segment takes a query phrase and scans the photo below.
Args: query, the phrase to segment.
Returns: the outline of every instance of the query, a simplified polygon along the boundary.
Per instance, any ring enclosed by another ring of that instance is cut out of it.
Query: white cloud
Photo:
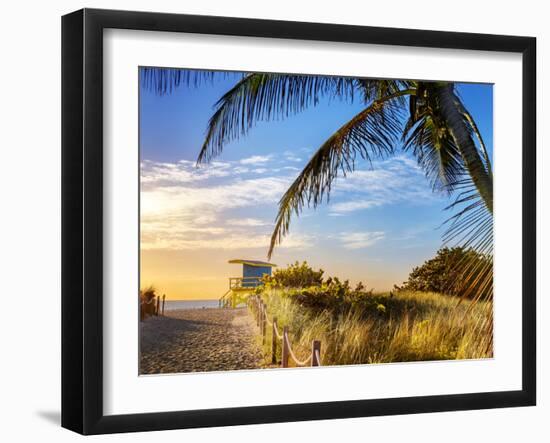
[[[244,215],[249,208],[255,211],[260,208],[270,211],[269,216],[274,217],[278,201],[289,185],[291,178],[284,176],[263,176],[255,178],[246,178],[234,172],[231,164],[219,162],[212,164],[213,168],[207,171],[211,180],[205,180],[205,171],[198,169],[190,162],[182,162],[171,164],[147,162],[142,169],[141,214],[141,248],[146,249],[191,249],[208,248],[231,249],[263,247],[266,251],[269,246],[272,224],[255,217],[234,217],[235,210]],[[284,247],[305,247],[311,241],[305,237],[294,236],[285,238]]]
[[[288,150],[287,150],[283,152],[284,157],[287,161],[296,162],[301,162],[302,160],[302,158],[296,155],[294,151]]]
[[[263,164],[269,161],[272,157],[272,155],[263,155],[265,156],[259,155],[256,155],[240,160],[240,163],[246,165],[252,165]]]
[[[141,212],[144,216],[161,214],[165,216],[186,214],[190,215],[216,213],[226,209],[245,207],[276,203],[289,185],[289,180],[284,177],[262,177],[255,179],[234,179],[225,184],[206,186],[194,186],[185,184],[169,186],[162,186],[142,191],[141,196]]]
[[[198,166],[192,161],[182,160],[176,163],[159,163],[148,161],[141,162],[141,183],[142,189],[161,186],[169,186],[206,180],[214,178],[222,178],[232,175],[231,166],[228,162],[215,162]]]
[[[233,226],[246,226],[251,227],[264,226],[271,225],[271,223],[267,222],[266,221],[254,218],[242,218],[238,219],[227,219],[226,224]]]
[[[351,212],[369,209],[380,206],[400,203],[423,204],[427,202],[433,202],[439,197],[432,192],[422,171],[418,166],[415,161],[405,156],[398,156],[383,161],[373,162],[373,169],[360,169],[337,179],[333,187],[332,202],[329,208],[331,215],[340,215]]]
[[[339,214],[358,210],[367,209],[377,206],[381,206],[382,202],[378,200],[357,200],[355,201],[348,201],[340,203],[337,203],[331,206],[331,211],[333,211],[333,214]]]
[[[382,231],[366,231],[362,232],[343,232],[333,237],[338,239],[342,244],[344,248],[353,250],[358,249],[366,248],[373,245],[379,241],[385,239],[385,233]]]
[[[158,163],[147,161],[142,162],[141,217],[142,249],[177,249],[210,248],[230,249],[269,246],[272,223],[265,222],[263,218],[271,219],[275,217],[278,202],[294,178],[294,166],[275,169],[256,167],[269,160],[270,156],[253,156],[238,162],[215,162],[197,168],[194,162]],[[329,216],[340,216],[385,205],[408,203],[421,204],[435,199],[421,171],[413,160],[401,156],[373,164],[373,169],[361,169],[338,179],[333,188],[328,212]],[[384,232],[353,232],[337,237],[345,248],[356,249],[367,247],[384,238]],[[282,247],[306,247],[313,242],[313,238],[289,235],[282,243]],[[263,175],[249,175],[253,170]],[[249,163],[253,168],[240,165]]]
[[[154,249],[182,250],[205,249],[219,249],[226,250],[249,249],[262,249],[266,252],[270,242],[270,234],[231,233],[223,235],[219,235],[189,236],[188,233],[176,233],[155,237],[148,236],[147,233],[142,233],[141,244],[141,248],[145,250]],[[289,235],[282,244],[278,245],[278,249],[286,248],[293,249],[304,249],[312,246],[314,240],[312,236],[296,235]]]

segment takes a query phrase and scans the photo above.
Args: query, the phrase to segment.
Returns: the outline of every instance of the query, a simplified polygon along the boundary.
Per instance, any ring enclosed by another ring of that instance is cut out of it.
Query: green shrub
[[[313,286],[318,286],[322,284],[324,271],[320,268],[317,272],[311,268],[306,261],[299,263],[297,260],[295,263],[288,266],[287,268],[275,270],[272,276],[264,276],[264,283],[269,283],[271,287],[286,288],[297,288]]]
[[[337,314],[351,307],[362,307],[371,306],[375,308],[378,303],[373,297],[373,290],[367,290],[361,281],[353,289],[348,280],[342,282],[336,277],[323,278],[324,270],[315,270],[305,261],[301,263],[296,262],[286,268],[275,271],[272,276],[265,276],[263,280],[263,286],[256,288],[257,295],[269,289],[285,289],[286,296],[290,297],[301,306],[318,311],[328,311],[333,314]]]
[[[400,287],[396,286],[397,290],[435,292],[452,295],[486,299],[492,295],[492,285],[487,285],[487,281],[492,282],[492,260],[472,250],[459,247],[450,248],[446,247],[439,250],[434,258],[427,260],[420,266],[413,269],[408,278]],[[489,279],[485,278],[485,274],[489,275]]]

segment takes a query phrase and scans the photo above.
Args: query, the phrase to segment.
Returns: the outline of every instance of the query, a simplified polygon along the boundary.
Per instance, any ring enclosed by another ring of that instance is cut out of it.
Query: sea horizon
[[[217,308],[219,305],[219,299],[183,299],[179,300],[165,300],[165,310],[193,309],[213,308]]]

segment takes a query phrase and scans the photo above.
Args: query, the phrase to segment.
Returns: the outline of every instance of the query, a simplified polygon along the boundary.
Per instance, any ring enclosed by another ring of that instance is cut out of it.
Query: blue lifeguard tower
[[[230,277],[230,289],[241,287],[242,288],[253,288],[259,285],[263,276],[266,275],[271,276],[272,270],[277,265],[270,263],[256,260],[234,259],[227,262],[233,264],[242,264],[243,268],[242,277]]]
[[[229,277],[229,289],[220,299],[220,306],[225,307],[230,305],[234,308],[237,304],[237,294],[242,291],[249,291],[260,285],[262,277],[265,275],[271,276],[272,272],[272,268],[277,266],[275,264],[257,260],[239,259],[233,259],[228,261],[228,263],[235,264],[243,264],[242,277]]]

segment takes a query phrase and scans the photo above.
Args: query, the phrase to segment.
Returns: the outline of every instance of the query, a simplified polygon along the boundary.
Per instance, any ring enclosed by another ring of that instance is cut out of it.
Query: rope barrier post
[[[167,295],[163,294],[162,303],[162,314],[164,317],[165,309],[165,300],[166,296]]]
[[[262,315],[261,313],[262,319],[262,336],[263,334],[262,344],[264,344],[266,343],[267,335],[266,337],[267,321],[267,317],[266,306],[263,302],[262,305]]]
[[[264,309],[263,302],[260,302],[259,314],[260,318],[260,331],[262,335],[262,344],[266,343],[265,342],[265,322]]]
[[[276,360],[277,340],[277,317],[273,317],[272,334],[272,364],[276,364]]]
[[[283,329],[282,346],[282,351],[281,366],[284,368],[288,368],[289,355],[288,340],[288,328],[286,325]]]
[[[311,366],[321,366],[320,359],[321,341],[317,340],[313,340],[312,343],[312,349]]]
[[[156,313],[157,317],[159,315],[160,305],[160,296],[157,296],[156,305]]]

